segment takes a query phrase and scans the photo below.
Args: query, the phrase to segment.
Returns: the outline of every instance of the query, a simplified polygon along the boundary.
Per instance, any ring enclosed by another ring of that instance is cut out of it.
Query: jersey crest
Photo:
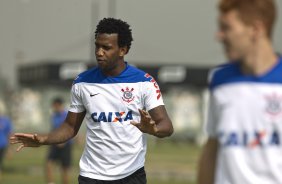
[[[267,113],[268,114],[273,117],[278,117],[276,116],[282,115],[282,95],[279,95],[275,93],[272,94],[265,97],[265,98],[267,101],[266,111]]]
[[[121,89],[121,90],[123,93],[122,100],[128,103],[129,103],[134,100],[135,97],[132,92],[134,91],[134,88],[131,88],[131,89],[128,87],[124,88],[126,89]]]

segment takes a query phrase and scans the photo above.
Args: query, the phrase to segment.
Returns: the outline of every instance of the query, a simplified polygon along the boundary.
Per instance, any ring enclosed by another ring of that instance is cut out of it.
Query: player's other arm
[[[156,125],[156,130],[153,135],[159,137],[159,138],[166,137],[172,135],[173,131],[173,126],[171,121],[167,113],[166,109],[164,105],[163,105],[156,107],[148,111],[152,119],[152,120]]]
[[[78,132],[85,116],[85,112],[78,113],[68,112],[68,114],[64,122],[61,126],[53,131],[46,135],[36,134],[16,133],[10,137],[10,140],[11,144],[20,144],[20,145],[16,151],[20,151],[23,147],[37,147],[41,145],[57,144],[65,142],[74,137]]]
[[[200,184],[212,184],[214,183],[215,175],[216,160],[218,147],[218,143],[217,139],[213,138],[209,138],[206,144],[203,148],[202,154],[199,161],[199,167],[197,179],[197,183]]]
[[[134,121],[131,122],[131,124],[137,127],[141,132],[150,134],[155,136],[161,138],[169,136],[173,133],[173,128],[172,123],[168,115],[164,105],[160,105],[160,106],[154,108],[150,110],[149,109],[149,113],[143,110],[139,110],[141,118],[140,122],[139,123]]]

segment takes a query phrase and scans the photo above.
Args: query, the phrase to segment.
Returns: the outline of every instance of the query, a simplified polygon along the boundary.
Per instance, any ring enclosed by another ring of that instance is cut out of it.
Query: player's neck
[[[121,59],[117,61],[118,63],[116,67],[110,70],[104,71],[103,70],[104,75],[113,77],[116,76],[120,75],[125,69],[126,68],[126,64],[124,60],[122,59]]]
[[[242,69],[243,73],[258,76],[262,75],[266,73],[272,69],[276,64],[278,60],[278,58],[274,51],[270,41],[268,40],[262,40],[261,42],[256,45],[244,59],[242,62]]]

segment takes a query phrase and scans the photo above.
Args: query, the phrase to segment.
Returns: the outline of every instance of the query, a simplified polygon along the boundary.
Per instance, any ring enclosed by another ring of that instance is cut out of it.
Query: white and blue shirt
[[[139,122],[140,116],[138,109],[144,109],[148,111],[160,105],[164,105],[159,87],[155,80],[148,74],[134,67],[127,64],[126,68],[120,75],[113,77],[105,76],[102,72],[100,68],[93,68],[81,74],[75,79],[71,92],[71,103],[69,111],[77,113],[86,111],[86,124],[87,128],[86,137],[86,145],[82,156],[80,160],[80,175],[90,178],[102,180],[115,180],[123,178],[130,175],[140,168],[144,166],[146,150],[146,137],[141,131],[129,123],[133,120]]]
[[[210,137],[216,138],[219,142],[215,183],[218,184],[277,184],[282,183],[282,58],[280,58],[276,65],[269,71],[263,75],[259,76],[244,75],[241,71],[239,63],[230,63],[216,69],[212,72],[210,84],[210,89],[211,95],[208,120],[207,125],[207,131]]]

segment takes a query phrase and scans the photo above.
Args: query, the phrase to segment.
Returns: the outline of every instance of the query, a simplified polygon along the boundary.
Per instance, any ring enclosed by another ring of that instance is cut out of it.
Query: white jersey
[[[221,67],[214,71],[212,77],[210,85],[211,95],[209,114],[207,125],[207,131],[210,137],[218,138],[219,144],[215,180],[215,184],[282,184],[282,57],[278,63],[272,70],[261,76],[257,77],[244,75],[240,72],[239,63],[231,63]]]
[[[69,111],[76,113],[86,111],[86,123],[87,127],[86,138],[86,143],[84,151],[80,160],[80,175],[89,178],[101,180],[115,180],[123,178],[133,173],[137,170],[144,166],[146,150],[146,137],[141,131],[129,123],[133,120],[139,123],[140,117],[138,109],[144,109],[148,111],[160,105],[164,105],[162,99],[160,90],[155,80],[148,74],[126,63],[126,68],[119,76],[113,77],[106,77],[99,68],[94,68],[81,74],[76,78],[72,87],[71,96],[71,103]]]

